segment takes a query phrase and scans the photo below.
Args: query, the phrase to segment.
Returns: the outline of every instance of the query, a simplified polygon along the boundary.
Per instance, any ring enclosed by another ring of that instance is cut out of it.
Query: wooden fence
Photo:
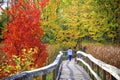
[[[92,55],[84,53],[85,52],[79,51],[77,53],[77,62],[80,62],[78,61],[82,62],[84,69],[86,69],[86,70],[90,75],[93,80],[95,79],[96,80],[120,80],[120,69],[119,69],[115,67],[105,63],[93,57]],[[42,76],[42,80],[47,80],[46,77],[50,71],[51,73],[52,71],[53,75],[52,80],[59,80],[60,74],[62,67],[62,63],[61,65],[62,59],[62,57],[67,55],[63,55],[64,50],[63,52],[60,51],[58,56],[56,57],[55,61],[51,64],[44,67],[29,71],[25,71],[14,75],[8,77],[2,80],[32,80],[33,78],[38,76]],[[107,76],[110,75],[109,77]]]
[[[83,62],[81,63],[85,66],[84,67],[86,70],[90,75],[93,80],[95,79],[96,80],[120,80],[120,69],[117,68],[111,65],[105,63],[95,58],[90,54],[87,54],[81,51],[77,51],[77,61]]]
[[[2,80],[31,80],[35,77],[40,76],[42,76],[42,80],[46,80],[46,75],[50,72],[54,73],[53,74],[53,79],[51,80],[58,80],[60,75],[60,72],[62,68],[62,63],[61,65],[63,53],[60,51],[58,56],[56,57],[55,61],[51,64],[44,67],[29,71],[25,71],[14,75],[8,77]]]

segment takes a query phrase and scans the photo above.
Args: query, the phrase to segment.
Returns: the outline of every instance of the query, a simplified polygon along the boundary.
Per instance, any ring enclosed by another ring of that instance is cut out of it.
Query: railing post
[[[57,80],[59,80],[61,72],[62,67],[61,66],[62,62],[62,58],[61,57],[59,64],[58,63],[56,74],[57,72],[56,79]]]
[[[106,80],[106,72],[107,71],[103,70],[103,79],[101,80]]]
[[[86,61],[89,66],[89,59],[90,58],[86,57]],[[89,74],[89,70],[86,65],[86,70]]]
[[[110,80],[116,80],[111,74],[110,76]]]
[[[99,77],[100,75],[99,70],[99,66],[97,64],[97,73]]]
[[[84,61],[87,63],[87,59],[88,59],[86,56]],[[87,71],[87,66],[85,66],[85,70]]]
[[[89,60],[89,65],[92,69],[92,64],[91,66],[92,62],[90,61]],[[90,76],[92,79],[92,74],[90,72]]]
[[[42,75],[42,80],[46,80],[46,74],[44,75]]]
[[[85,61],[85,56],[82,56],[83,59],[81,60]],[[83,63],[83,67],[85,70],[85,65]]]
[[[56,70],[57,69],[53,70],[53,80],[56,80]]]
[[[92,68],[94,72],[94,63],[92,62],[91,61],[92,65],[91,63],[92,67]],[[93,80],[94,80],[94,76],[93,75],[91,76]]]
[[[90,65],[90,61],[88,57],[88,65]],[[90,75],[90,70],[88,68],[88,72]]]
[[[53,80],[57,80],[56,79],[58,75],[59,66],[60,66],[62,59],[60,59],[60,63],[59,61],[58,65],[54,71],[53,69]]]
[[[92,68],[94,71],[94,63],[92,61]]]

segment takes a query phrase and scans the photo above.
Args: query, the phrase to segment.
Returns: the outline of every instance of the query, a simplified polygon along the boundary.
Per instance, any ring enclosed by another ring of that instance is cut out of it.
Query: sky
[[[4,1],[4,3],[0,4],[0,5],[4,10],[7,6],[7,1],[9,1],[10,4],[10,0],[5,0]],[[2,11],[0,8],[0,15]]]

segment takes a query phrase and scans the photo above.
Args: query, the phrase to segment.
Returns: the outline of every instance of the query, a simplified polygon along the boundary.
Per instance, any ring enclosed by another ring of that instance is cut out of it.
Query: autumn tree
[[[119,1],[118,0],[112,1],[114,0],[109,1],[93,0],[74,0],[76,1],[71,0],[71,4],[64,8],[64,10],[62,16],[63,16],[62,21],[64,22],[63,24],[65,29],[67,29],[66,32],[70,29],[71,31],[69,32],[72,32],[72,29],[75,35],[79,34],[78,35],[77,37],[82,38],[88,40],[93,40],[99,42],[109,42],[114,43],[116,40],[118,43],[119,37],[119,21],[118,23],[119,17],[118,18],[119,12],[119,8],[120,10],[118,3],[119,5]],[[76,38],[74,35],[74,39]],[[71,38],[73,38],[72,36]]]
[[[43,11],[43,18],[45,19],[42,23],[43,27],[45,31],[44,35],[42,39],[43,41],[49,43],[54,43],[52,42],[57,43],[65,42],[65,40],[63,40],[63,37],[67,36],[64,34],[62,34],[66,31],[63,31],[65,26],[64,27],[64,22],[62,20],[63,16],[62,16],[64,8],[70,4],[72,2],[68,0],[62,0],[64,1],[58,0],[50,0],[50,2],[48,6],[46,6],[46,7]]]
[[[97,13],[97,17],[99,14],[99,19],[98,17],[96,18],[100,21],[97,22],[101,23],[102,22],[101,26],[105,26],[103,27],[107,28],[107,31],[103,36],[106,40],[111,42],[114,43],[120,43],[119,41],[120,37],[119,35],[120,33],[119,34],[120,30],[120,26],[119,28],[120,24],[119,22],[120,18],[118,15],[120,15],[119,10],[120,12],[120,5],[119,7],[120,1],[118,0],[112,0],[108,1],[110,0],[106,1],[103,1],[97,0],[96,3],[97,10],[96,8],[95,11]]]
[[[42,12],[43,17],[42,15],[43,19],[44,17],[44,21],[42,21],[42,26],[45,32],[44,31],[44,36],[42,37],[42,41],[44,41],[46,43],[51,43],[56,42],[56,37],[58,34],[59,29],[60,31],[60,27],[59,23],[60,19],[59,15],[60,13],[60,8],[61,10],[60,6],[62,2],[61,0],[50,0],[49,5],[48,3],[48,7],[47,5]]]
[[[9,66],[14,66],[13,70],[14,68],[15,70],[15,66],[17,71],[25,70],[33,68],[35,68],[39,67],[44,66],[44,64],[46,60],[48,55],[46,51],[46,45],[41,42],[40,39],[40,38],[43,34],[43,29],[41,27],[40,23],[42,20],[41,16],[41,11],[45,6],[48,2],[48,0],[40,1],[35,2],[34,0],[29,0],[31,1],[25,0],[18,0],[16,3],[12,2],[11,7],[7,12],[8,13],[10,17],[10,21],[8,23],[6,27],[5,25],[6,30],[3,33],[5,40],[3,41],[4,47],[3,49],[6,54],[8,59],[9,59]]]

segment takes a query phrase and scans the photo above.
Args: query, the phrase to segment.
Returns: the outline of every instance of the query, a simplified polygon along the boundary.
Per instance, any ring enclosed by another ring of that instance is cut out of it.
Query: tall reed
[[[91,54],[98,59],[99,59],[106,63],[117,67],[118,68],[120,68],[120,47],[119,46],[107,45],[96,44],[88,43],[86,46],[85,44],[86,48],[86,52]]]

